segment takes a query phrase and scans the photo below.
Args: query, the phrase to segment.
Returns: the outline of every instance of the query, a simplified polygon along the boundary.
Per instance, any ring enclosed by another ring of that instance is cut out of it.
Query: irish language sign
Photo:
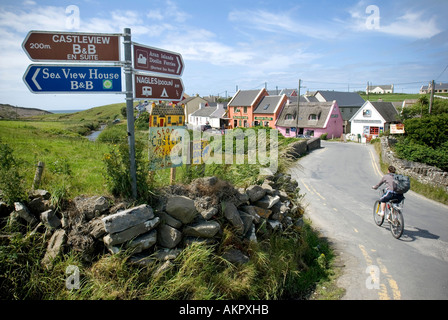
[[[184,66],[182,57],[180,54],[173,52],[157,48],[155,48],[134,43],[133,47],[134,55],[134,68],[139,70],[166,74],[176,76],[181,76],[183,71]]]

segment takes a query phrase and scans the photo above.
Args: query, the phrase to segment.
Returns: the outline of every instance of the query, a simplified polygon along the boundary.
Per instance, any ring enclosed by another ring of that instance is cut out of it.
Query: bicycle
[[[388,217],[388,221],[390,225],[390,230],[395,239],[399,239],[403,233],[404,229],[404,220],[402,212],[405,198],[400,201],[395,199],[390,201],[386,203],[386,208],[383,216],[379,216],[380,206],[381,204],[379,200],[376,200],[373,209],[373,214],[374,220],[377,226],[381,226],[383,223],[386,216]],[[382,197],[386,189],[379,190],[380,197]]]

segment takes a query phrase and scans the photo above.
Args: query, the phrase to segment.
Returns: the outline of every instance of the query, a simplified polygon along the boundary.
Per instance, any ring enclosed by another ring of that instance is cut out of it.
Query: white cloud
[[[291,10],[288,11],[276,13],[258,9],[260,10],[253,10],[235,11],[230,12],[228,17],[230,21],[240,25],[245,24],[254,29],[267,32],[293,34],[298,35],[302,35],[318,39],[326,39],[333,38],[336,34],[332,26],[327,19],[324,24],[308,21],[302,21],[305,19],[293,16]]]

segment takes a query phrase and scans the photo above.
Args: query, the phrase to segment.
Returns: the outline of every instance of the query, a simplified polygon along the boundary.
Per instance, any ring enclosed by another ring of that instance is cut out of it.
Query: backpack
[[[400,174],[395,174],[394,177],[394,191],[400,194],[403,194],[407,192],[410,188],[410,178],[407,176]]]

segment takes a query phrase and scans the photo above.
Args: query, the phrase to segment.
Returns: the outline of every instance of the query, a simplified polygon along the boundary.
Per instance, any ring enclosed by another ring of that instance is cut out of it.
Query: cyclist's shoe
[[[379,211],[378,214],[381,218],[382,217],[384,216],[384,212],[383,211]]]

